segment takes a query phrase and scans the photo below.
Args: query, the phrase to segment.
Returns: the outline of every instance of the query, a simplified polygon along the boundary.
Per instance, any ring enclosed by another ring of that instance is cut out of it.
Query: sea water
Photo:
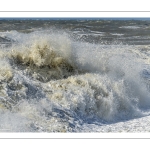
[[[0,131],[5,132],[90,132],[89,124],[98,127],[104,126],[118,122],[134,119],[150,115],[150,41],[150,21],[128,20],[105,20],[97,19],[93,20],[83,19],[65,20],[61,19],[53,20],[49,19],[45,20],[20,20],[9,20],[0,20]],[[90,130],[94,131],[94,128]]]

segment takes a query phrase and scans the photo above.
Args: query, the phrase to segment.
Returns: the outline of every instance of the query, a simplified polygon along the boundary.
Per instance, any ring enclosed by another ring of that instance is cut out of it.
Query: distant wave
[[[137,26],[122,26],[118,28],[130,29],[138,29],[143,27]]]

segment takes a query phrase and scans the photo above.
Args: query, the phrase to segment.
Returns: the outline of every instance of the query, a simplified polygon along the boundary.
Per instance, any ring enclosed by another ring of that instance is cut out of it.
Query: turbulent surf
[[[150,53],[149,36],[147,35],[149,24],[141,21],[124,21],[125,23],[118,21],[92,20],[65,21],[61,21],[51,20],[15,20],[1,20],[0,39],[0,131],[3,132],[90,132],[103,126],[123,121],[144,117],[150,115],[150,61],[149,57]]]

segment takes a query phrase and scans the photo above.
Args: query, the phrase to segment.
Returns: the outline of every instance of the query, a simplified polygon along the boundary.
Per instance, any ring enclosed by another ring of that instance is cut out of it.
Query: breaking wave
[[[28,132],[67,132],[80,131],[84,123],[93,122],[103,123],[101,121],[112,122],[144,116],[149,114],[150,103],[149,80],[149,60],[148,55],[149,47],[140,46],[116,45],[110,45],[92,44],[84,42],[78,42],[73,39],[66,33],[59,31],[55,32],[49,31],[37,31],[27,34],[15,31],[3,32],[2,35],[14,40],[13,41],[12,46],[1,48],[0,53],[0,108],[1,118],[0,116],[1,128],[3,131]],[[144,47],[146,51],[143,50]]]

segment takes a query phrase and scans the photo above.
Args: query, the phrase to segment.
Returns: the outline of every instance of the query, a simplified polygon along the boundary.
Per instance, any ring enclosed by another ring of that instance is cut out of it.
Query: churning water
[[[80,132],[85,131],[89,124],[94,124],[98,126],[104,126],[107,124],[118,122],[124,120],[128,120],[145,116],[150,115],[150,47],[149,43],[150,35],[150,22],[146,21],[125,21],[91,20],[0,20],[0,29],[0,132]]]

